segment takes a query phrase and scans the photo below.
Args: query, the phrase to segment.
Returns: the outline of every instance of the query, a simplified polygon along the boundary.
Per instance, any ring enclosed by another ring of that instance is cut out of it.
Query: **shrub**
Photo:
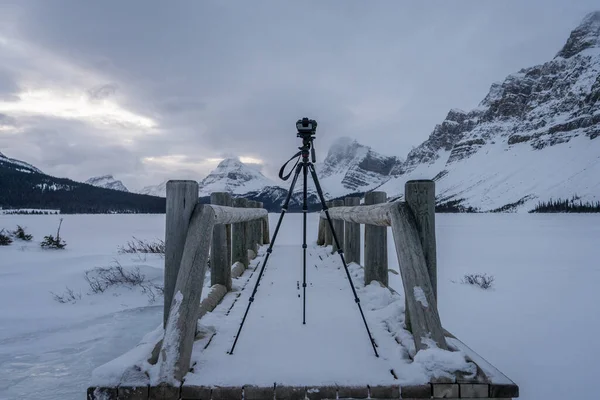
[[[494,281],[494,277],[486,274],[465,274],[461,282],[465,284],[476,285],[483,289],[490,289]]]
[[[74,303],[79,300],[81,300],[81,293],[76,293],[71,289],[68,287],[66,287],[66,291],[61,295],[51,292],[50,292],[52,295],[54,300],[62,304],[69,303]]]
[[[164,256],[165,250],[165,244],[163,240],[157,239],[153,241],[144,240],[133,237],[132,240],[128,241],[125,246],[119,247],[118,252],[121,254],[135,254],[144,253],[159,254]]]
[[[31,234],[28,234],[26,233],[24,228],[19,225],[17,225],[17,229],[14,231],[13,232],[14,237],[16,237],[18,239],[26,241],[31,241],[33,237]]]
[[[0,229],[0,246],[6,246],[10,245],[13,241],[13,240],[8,233],[7,234],[3,228],[1,231]]]
[[[56,237],[50,235],[44,236],[44,240],[40,244],[42,248],[49,249],[64,249],[66,245],[66,242],[60,238],[60,230],[62,223],[63,219],[61,217],[57,231]]]
[[[157,294],[164,295],[164,288],[151,282],[147,281],[146,277],[137,267],[130,271],[125,270],[116,260],[115,265],[108,267],[98,267],[85,272],[85,279],[88,283],[92,292],[96,294],[105,292],[109,287],[118,286],[125,286],[130,288],[137,287],[141,288],[143,293],[147,295],[150,302],[154,302]]]

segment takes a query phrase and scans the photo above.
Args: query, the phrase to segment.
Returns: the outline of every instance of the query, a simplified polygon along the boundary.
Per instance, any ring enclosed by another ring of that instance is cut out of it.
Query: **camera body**
[[[298,133],[299,137],[303,136],[312,135],[311,136],[316,134],[317,122],[316,120],[310,119],[306,117],[300,119],[296,122],[296,126]]]

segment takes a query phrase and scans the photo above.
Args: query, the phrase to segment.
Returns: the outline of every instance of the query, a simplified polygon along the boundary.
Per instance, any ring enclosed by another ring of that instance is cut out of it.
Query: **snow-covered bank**
[[[595,287],[600,277],[599,259],[600,215],[566,215],[474,214],[474,215],[437,215],[439,305],[443,326],[519,384],[522,399],[595,399],[594,379],[600,370],[596,363],[600,350],[595,337],[600,325],[600,316],[590,308],[600,300]],[[116,258],[125,267],[138,266],[149,278],[162,279],[162,258],[155,256],[118,255],[117,248],[133,236],[143,239],[161,238],[164,233],[164,215],[65,215],[61,235],[68,243],[65,251],[42,251],[37,243],[24,245],[17,241],[8,247],[0,247],[0,399],[44,398],[49,399],[80,399],[90,381],[92,370],[131,349],[148,333],[160,324],[162,311],[161,300],[152,305],[141,291],[128,289],[87,296],[84,270],[108,265]],[[59,216],[16,216],[0,216],[0,228],[14,229],[17,224],[27,227],[35,241],[56,230]],[[287,214],[277,244],[301,245],[301,214]],[[464,273],[484,272],[495,276],[494,289],[486,291],[458,283]],[[82,300],[72,304],[58,304],[49,291],[62,292],[66,286],[82,293]],[[309,238],[316,239],[317,214],[310,216]],[[394,250],[390,245],[390,268],[396,265]],[[392,284],[399,289],[401,284],[397,276],[391,275]],[[278,216],[271,215],[272,232]]]

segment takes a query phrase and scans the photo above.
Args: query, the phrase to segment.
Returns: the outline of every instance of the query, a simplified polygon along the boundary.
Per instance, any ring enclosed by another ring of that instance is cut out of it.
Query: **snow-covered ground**
[[[596,339],[600,318],[593,305],[600,300],[596,287],[600,277],[600,250],[596,244],[600,235],[600,215],[555,215],[487,214],[481,215],[437,215],[439,305],[443,326],[519,384],[523,399],[595,399],[594,379],[600,371],[600,346]],[[25,244],[16,240],[10,247],[0,247],[0,399],[42,398],[49,399],[81,399],[95,368],[133,348],[141,338],[161,324],[162,298],[151,304],[148,295],[137,289],[108,290],[102,294],[87,294],[90,288],[84,279],[85,270],[113,265],[115,259],[128,270],[138,267],[147,278],[161,283],[163,260],[157,256],[119,255],[117,249],[133,236],[143,239],[161,238],[164,233],[164,216],[132,215],[65,216],[61,234],[68,244],[65,251],[42,251],[38,241],[45,235],[55,232],[59,216],[0,215],[0,228],[14,229],[19,223],[34,235],[33,242]],[[301,215],[289,214],[284,221],[277,245],[299,245],[301,241]],[[487,273],[495,277],[494,288],[487,291],[458,283],[464,274],[473,272]],[[74,303],[59,304],[50,292],[62,294],[67,286],[82,297]],[[258,328],[247,325],[236,350],[244,351],[244,335]],[[309,235],[316,239],[316,214],[311,217]],[[394,250],[390,244],[390,267],[398,268]],[[401,283],[397,275],[391,275],[391,285],[401,290]],[[260,291],[253,311],[259,313]],[[271,225],[275,224],[277,216],[271,215]],[[260,288],[268,297],[266,284]],[[370,350],[365,339],[364,351]],[[273,279],[278,271],[270,270]]]

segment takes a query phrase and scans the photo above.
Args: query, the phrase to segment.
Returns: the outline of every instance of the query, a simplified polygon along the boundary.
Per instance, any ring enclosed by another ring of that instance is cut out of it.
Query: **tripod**
[[[281,168],[279,175],[283,180],[287,180],[294,171],[294,175],[278,221],[264,259],[256,282],[244,315],[229,354],[233,353],[250,308],[253,302],[264,271],[278,234],[284,216],[287,211],[293,191],[301,171],[303,175],[303,202],[302,206],[303,218],[303,291],[303,324],[306,324],[306,257],[307,245],[306,240],[307,210],[307,180],[309,170],[314,182],[322,208],[325,213],[332,235],[340,256],[351,288],[372,346],[376,357],[379,357],[374,340],[367,323],[346,262],[333,225],[314,166],[315,159],[314,144],[316,121],[305,118],[298,121],[297,126],[299,131],[297,136],[303,138],[303,146],[299,147],[300,151],[290,158]],[[283,172],[287,164],[297,157],[296,163],[288,175],[284,177]],[[312,129],[302,129],[300,122],[312,122]],[[309,154],[312,154],[312,163],[309,159]]]

